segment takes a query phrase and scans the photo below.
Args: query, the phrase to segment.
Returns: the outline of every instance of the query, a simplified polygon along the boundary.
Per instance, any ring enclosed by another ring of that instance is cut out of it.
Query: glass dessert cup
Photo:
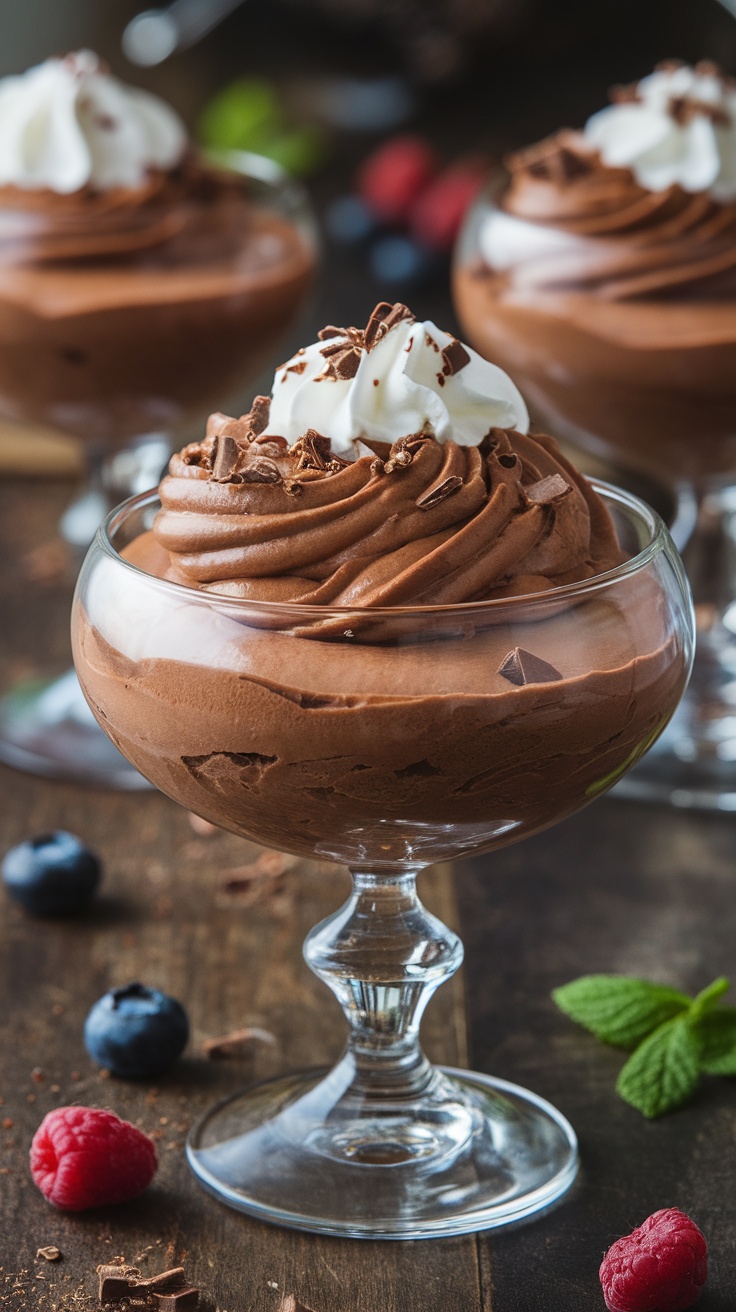
[[[123,554],[149,530],[159,503],[153,492],[125,503],[102,525],[80,575],[71,621],[77,671],[91,708],[115,743],[153,783],[186,807],[238,834],[300,854],[345,862],[355,883],[346,905],[310,932],[303,951],[308,965],[333,990],[345,1012],[350,1037],[344,1055],[331,1071],[294,1075],[248,1089],[211,1110],[195,1128],[188,1144],[189,1163],[203,1187],[236,1209],[295,1228],[356,1237],[419,1238],[500,1226],[532,1216],[564,1194],[577,1175],[576,1135],[561,1113],[533,1093],[484,1074],[432,1068],[418,1045],[420,1019],[431,994],[461,965],[462,947],[456,935],[426,912],[416,896],[416,874],[433,862],[489,851],[547,827],[607,790],[645,752],[670,719],[685,686],[692,658],[693,624],[688,585],[669,535],[653,511],[627,493],[596,483],[630,559],[603,575],[532,596],[439,607],[353,610],[253,602],[186,587],[147,574]],[[529,670],[538,682],[500,675],[499,668],[516,647],[549,663]]]
[[[185,240],[176,225],[168,236],[169,214],[154,214],[129,240],[153,243],[132,256],[42,264],[40,275],[33,266],[33,235],[3,258],[5,281],[0,301],[0,410],[8,417],[51,424],[83,438],[88,470],[86,490],[62,518],[62,533],[73,546],[85,551],[104,515],[122,498],[158,483],[175,439],[192,430],[222,400],[244,403],[256,376],[273,355],[309,295],[316,255],[315,229],[304,190],[271,161],[243,152],[230,152],[216,163],[224,178],[244,179],[247,191],[223,192],[225,234],[207,229],[219,202],[204,194],[192,220],[184,197],[182,225],[192,221],[194,253],[178,244]],[[149,786],[100,732],[79,690],[73,669],[61,675],[45,661],[36,675],[0,698],[0,761],[38,774],[89,784],[135,789]],[[39,637],[33,651],[44,652],[48,645]],[[226,243],[227,257],[219,251],[218,240]],[[106,228],[99,240],[112,240]]]
[[[694,594],[697,638],[693,675],[677,716],[650,754],[616,789],[620,795],[707,809],[736,810],[736,385],[732,359],[736,343],[736,300],[727,285],[710,299],[682,296],[623,299],[607,296],[605,279],[592,276],[610,254],[611,238],[584,238],[507,215],[498,202],[506,180],[496,181],[468,215],[456,252],[453,298],[465,335],[477,350],[510,371],[527,398],[535,423],[593,452],[670,483],[686,535],[677,538]],[[486,263],[493,243],[504,251],[496,271]]]

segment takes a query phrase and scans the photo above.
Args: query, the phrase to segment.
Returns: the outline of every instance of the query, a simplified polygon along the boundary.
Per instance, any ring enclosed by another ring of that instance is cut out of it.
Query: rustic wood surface
[[[154,1272],[179,1259],[222,1312],[276,1312],[283,1293],[293,1293],[316,1312],[602,1312],[597,1266],[607,1245],[658,1207],[676,1204],[694,1215],[711,1242],[711,1277],[702,1312],[736,1307],[736,1235],[732,1161],[736,1134],[736,1089],[732,1081],[708,1079],[691,1107],[651,1124],[617,1099],[613,1087],[621,1059],[558,1014],[548,996],[554,986],[587,971],[613,970],[650,976],[694,991],[734,967],[734,819],[697,817],[606,799],[547,834],[488,857],[425,874],[422,893],[435,913],[457,926],[456,901],[467,955],[464,976],[441,989],[428,1011],[423,1038],[433,1059],[471,1065],[527,1085],[556,1103],[579,1130],[583,1160],[580,1180],[567,1200],[546,1216],[513,1232],[426,1243],[382,1243],[329,1240],[272,1228],[230,1211],[201,1192],[186,1167],[182,1148],[188,1125],[204,1106],[249,1080],[328,1061],[338,1055],[344,1031],[336,1002],[303,964],[299,947],[309,927],[343,900],[347,875],[328,864],[295,863],[270,896],[239,900],[222,892],[227,873],[257,859],[258,849],[229,835],[196,833],[187,814],[158,794],[119,795],[52,784],[1,768],[0,849],[57,825],[79,833],[105,858],[104,892],[90,915],[67,922],[34,921],[2,897],[0,904],[0,1310],[86,1309],[97,1264],[120,1254]],[[110,1107],[157,1136],[161,1167],[154,1186],[136,1203],[89,1215],[65,1216],[48,1207],[30,1181],[26,1158],[31,1137],[46,1110],[73,1101]],[[70,585],[59,578],[56,548],[42,556],[70,487],[60,483],[7,481],[0,488],[3,677],[47,670],[63,656]],[[138,978],[182,998],[193,1022],[193,1043],[178,1069],[154,1087],[108,1079],[91,1065],[82,1044],[82,1023],[89,1006],[108,988]],[[240,1061],[207,1061],[202,1043],[243,1025],[262,1026],[277,1038]],[[64,1256],[57,1265],[34,1259],[38,1248],[56,1244]]]

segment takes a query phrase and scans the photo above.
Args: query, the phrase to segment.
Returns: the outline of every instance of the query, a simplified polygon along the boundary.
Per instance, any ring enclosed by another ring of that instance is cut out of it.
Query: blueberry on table
[[[173,1064],[185,1047],[189,1034],[189,1025],[186,1013],[178,1001],[162,992],[134,981],[129,985],[111,990],[96,1002],[88,1014],[84,1028],[84,1041],[90,1056],[100,1066],[123,1078],[139,1079],[157,1076]]]
[[[9,850],[2,861],[2,879],[10,895],[31,914],[42,917],[57,917],[71,915],[85,908],[92,898],[100,879],[101,865],[99,858],[74,835],[61,829],[25,841]]]

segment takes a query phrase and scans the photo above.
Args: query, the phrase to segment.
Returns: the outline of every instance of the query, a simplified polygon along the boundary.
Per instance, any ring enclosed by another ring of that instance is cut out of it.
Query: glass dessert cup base
[[[577,1173],[577,1145],[573,1129],[553,1107],[530,1092],[484,1075],[432,1067],[417,1042],[421,1016],[431,995],[461,964],[463,953],[459,938],[423,908],[415,892],[416,870],[396,873],[355,871],[353,894],[340,910],[316,927],[305,941],[304,956],[309,966],[335,992],[351,1028],[347,1049],[333,1070],[291,1075],[249,1088],[211,1109],[193,1129],[188,1146],[189,1163],[202,1186],[231,1206],[266,1220],[301,1229],[337,1235],[394,1239],[457,1234],[510,1224],[545,1209],[568,1190]]]
[[[355,1238],[415,1239],[453,1235],[510,1225],[532,1217],[559,1200],[572,1185],[578,1170],[577,1143],[571,1126],[550,1104],[515,1085],[475,1073],[435,1067],[428,1097],[410,1110],[400,1105],[375,1105],[346,1095],[335,1108],[334,1093],[344,1075],[341,1062],[332,1072],[288,1077],[249,1089],[212,1109],[195,1127],[186,1149],[190,1166],[203,1188],[228,1205],[265,1221],[301,1230]]]

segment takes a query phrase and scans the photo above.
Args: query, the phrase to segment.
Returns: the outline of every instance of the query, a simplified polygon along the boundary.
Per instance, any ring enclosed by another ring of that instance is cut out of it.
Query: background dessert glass
[[[271,161],[243,152],[230,152],[212,165],[201,166],[195,197],[183,195],[180,208],[164,198],[130,236],[140,249],[105,255],[105,241],[116,237],[116,203],[102,201],[98,227],[86,235],[102,244],[93,257],[75,258],[74,209],[51,235],[44,224],[36,236],[31,214],[24,214],[18,197],[13,212],[2,215],[17,235],[0,256],[4,284],[0,297],[0,409],[13,418],[46,422],[83,438],[88,464],[88,491],[67,516],[66,529],[80,544],[89,542],[104,512],[126,492],[126,481],[149,486],[157,481],[175,436],[180,438],[218,403],[243,400],[259,371],[270,361],[309,293],[316,256],[315,228],[304,190]],[[0,759],[14,766],[50,776],[123,788],[147,786],[100,732],[79,692],[73,669],[60,676],[45,664],[35,679],[15,688],[0,699]],[[225,199],[220,231],[213,215],[217,177]],[[148,461],[142,464],[134,448],[147,443]],[[36,642],[36,663],[46,644]]]
[[[564,1193],[577,1173],[575,1133],[559,1112],[531,1092],[481,1074],[432,1069],[418,1045],[419,1022],[430,996],[463,959],[459,939],[423,909],[414,889],[417,873],[432,862],[493,849],[555,823],[609,788],[655,740],[678,704],[692,660],[693,622],[688,586],[670,537],[654,512],[629,494],[596,484],[631,558],[603,575],[531,596],[451,606],[357,610],[252,602],[161,580],[124,557],[150,527],[160,502],[153,492],[126,502],[102,526],[80,574],[72,621],[76,668],[89,703],[114,742],[159,788],[193,811],[239,834],[298,853],[347,863],[355,885],[348,902],[307,936],[305,960],[334,992],[346,1013],[350,1041],[334,1069],[292,1076],[251,1088],[213,1109],[194,1130],[188,1148],[190,1164],[204,1187],[235,1208],[296,1228],[362,1237],[406,1238],[458,1233],[503,1225],[536,1213]]]
[[[654,750],[620,787],[625,794],[687,806],[736,809],[736,370],[736,200],[715,200],[704,181],[647,190],[630,168],[606,166],[582,132],[562,132],[512,159],[513,177],[497,177],[467,217],[456,251],[453,298],[465,336],[480,352],[509,370],[523,391],[536,423],[585,447],[677,484],[693,529],[682,551],[695,596],[698,637],[693,677],[674,722]],[[674,65],[658,70],[657,79],[684,79],[720,98],[734,97],[732,88],[707,64],[690,71]],[[685,95],[671,101],[685,122],[720,131],[719,110]],[[589,122],[631,110],[652,78],[621,94],[621,101]],[[698,141],[682,167],[699,168],[711,158]],[[723,159],[731,148],[721,135]],[[736,124],[727,139],[736,142]]]

